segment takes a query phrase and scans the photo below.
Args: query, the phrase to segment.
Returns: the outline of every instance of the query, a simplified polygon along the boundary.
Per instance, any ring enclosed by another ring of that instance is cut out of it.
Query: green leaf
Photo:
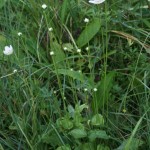
[[[129,139],[127,140],[127,143],[125,144],[125,147],[124,150],[129,150],[130,147],[131,147],[131,145],[133,145],[134,148],[135,144],[134,145],[136,139],[134,137],[137,131],[138,131],[138,129],[145,115],[146,115],[147,111],[149,111],[149,109],[147,110],[142,117],[141,116],[137,123],[136,123],[136,125],[133,130],[132,133]],[[134,142],[133,141],[134,141]],[[132,144],[133,143],[133,144]],[[133,149],[132,150],[133,150]]]
[[[65,129],[69,129],[73,128],[73,123],[67,118],[62,117],[62,118],[57,119],[57,122],[56,122],[58,126]]]
[[[0,144],[0,150],[4,150],[3,146]]]
[[[97,147],[97,150],[109,150],[111,149],[107,146],[99,144]]]
[[[75,107],[75,111],[82,113],[80,112],[84,111],[82,110],[86,108],[87,110],[89,106],[87,104],[83,104],[81,105],[77,104]]]
[[[80,73],[77,71],[73,71],[66,69],[58,69],[55,71],[53,72],[56,73],[66,75],[73,78],[74,79],[78,80],[84,83],[87,83],[87,86],[89,86],[89,88],[92,88],[91,84],[89,83],[91,82],[89,82],[87,77],[81,73]]]
[[[96,140],[97,138],[102,139],[109,139],[109,137],[104,130],[91,130],[90,132],[89,130],[88,137],[91,142],[92,142]]]
[[[68,7],[69,9],[68,4],[69,1],[68,0],[64,0],[61,8],[61,22],[64,23],[65,23],[65,18],[68,13]]]
[[[5,5],[6,1],[7,0],[0,0],[0,9]]]
[[[92,104],[93,110],[96,110],[97,108],[101,109],[105,104],[108,100],[109,99],[109,95],[111,88],[112,90],[114,75],[115,77],[115,72],[111,72],[104,77],[103,78],[100,82],[99,82],[97,87],[98,91],[97,91],[93,101],[92,100]]]
[[[54,61],[56,62],[54,62],[57,68],[61,68],[65,66],[64,65],[65,55],[62,49],[60,44],[58,42],[53,33],[51,33],[50,37],[51,37],[50,41],[51,45],[51,51],[55,52],[54,53],[53,57],[52,55]]]
[[[104,125],[104,119],[102,115],[101,114],[97,114],[93,116],[91,120],[91,124],[95,126],[99,126]]]
[[[58,146],[62,144],[57,134],[54,130],[50,129],[52,130],[46,132],[45,135],[42,135],[42,139],[41,139],[43,143],[50,144],[54,147],[57,146]]]
[[[91,23],[89,23],[86,27],[82,32],[77,40],[77,45],[80,47],[82,47],[88,43],[96,34],[99,30],[101,26],[101,22],[99,18],[94,19]]]
[[[78,139],[86,137],[87,135],[86,131],[83,129],[74,129],[70,131],[69,134],[76,139]]]
[[[74,48],[72,44],[70,43],[65,43],[62,45],[64,50],[64,48],[68,48],[64,51],[73,52],[73,48]]]
[[[95,150],[94,145],[93,143],[83,143],[76,148],[74,149],[77,150]]]
[[[72,105],[68,105],[68,111],[71,117],[75,117],[74,116],[75,111]]]
[[[129,150],[137,150],[140,146],[144,144],[144,142],[142,140],[135,138],[134,137],[130,143],[130,145],[128,149]],[[126,147],[126,145],[129,139],[125,140],[124,140],[121,145],[116,149],[118,150],[127,150]]]
[[[84,120],[83,119],[80,113],[79,112],[75,112],[73,119],[75,126],[80,128],[84,128],[84,126],[80,123]]]
[[[56,149],[57,150],[71,150],[70,146],[66,145],[62,146],[61,146]]]
[[[141,19],[141,23],[142,21],[149,29],[150,26],[150,22],[149,21],[145,19]]]

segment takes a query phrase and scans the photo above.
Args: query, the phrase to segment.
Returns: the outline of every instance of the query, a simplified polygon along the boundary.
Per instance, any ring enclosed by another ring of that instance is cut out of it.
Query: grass
[[[61,0],[50,1],[46,0],[42,1],[27,0],[29,1],[17,0],[10,1],[1,0],[0,5],[0,91],[0,150],[23,150],[27,149],[36,150],[46,150],[48,149],[65,150],[137,150],[150,149],[150,90],[150,63],[149,58],[150,54],[149,31],[150,24],[149,1],[141,1],[135,0],[125,2],[121,0],[116,1],[110,0],[98,5],[94,5],[82,0]],[[13,49],[13,54],[9,55],[4,55],[3,51],[6,45],[12,45]],[[45,9],[41,8],[44,3],[47,7]],[[89,22],[84,22],[85,17],[89,19]]]

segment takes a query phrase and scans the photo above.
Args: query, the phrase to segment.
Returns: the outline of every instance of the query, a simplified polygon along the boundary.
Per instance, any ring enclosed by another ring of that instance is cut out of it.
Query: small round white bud
[[[96,92],[97,90],[97,88],[94,88],[93,91]]]
[[[77,49],[77,52],[80,53],[81,53],[81,49]]]
[[[55,54],[54,53],[52,50],[50,53],[51,56]]]
[[[47,7],[46,3],[45,5],[44,3],[42,6],[43,9],[46,9]]]

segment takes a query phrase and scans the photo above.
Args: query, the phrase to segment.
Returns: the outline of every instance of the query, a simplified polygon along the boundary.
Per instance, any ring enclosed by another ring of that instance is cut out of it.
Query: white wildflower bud
[[[14,68],[13,73],[16,73],[17,71],[17,69],[15,69]]]
[[[86,88],[84,88],[85,93],[87,91],[89,90]]]
[[[81,53],[81,49],[77,49],[77,52],[80,53]]]
[[[53,91],[54,94],[58,93],[56,92],[58,91]]]
[[[53,32],[53,28],[51,27],[47,29],[51,32],[52,30]]]
[[[54,53],[52,50],[50,53],[51,56],[55,54]]]
[[[46,9],[47,7],[46,3],[45,5],[44,3],[42,6],[43,9]]]
[[[96,92],[97,90],[97,88],[94,88],[93,91]]]
[[[86,17],[84,20],[85,23],[88,23],[89,21],[88,17],[87,19]]]
[[[20,32],[18,32],[18,36],[21,36],[23,34]]]
[[[86,47],[86,51],[90,50],[89,49],[89,47]]]
[[[64,49],[65,52],[67,49],[67,47],[62,48]]]

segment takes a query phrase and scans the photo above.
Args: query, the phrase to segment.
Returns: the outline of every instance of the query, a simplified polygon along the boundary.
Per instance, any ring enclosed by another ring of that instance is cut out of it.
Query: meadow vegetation
[[[104,150],[150,150],[150,2],[147,0],[106,0],[102,3],[96,5],[84,0],[0,0],[0,150]]]

